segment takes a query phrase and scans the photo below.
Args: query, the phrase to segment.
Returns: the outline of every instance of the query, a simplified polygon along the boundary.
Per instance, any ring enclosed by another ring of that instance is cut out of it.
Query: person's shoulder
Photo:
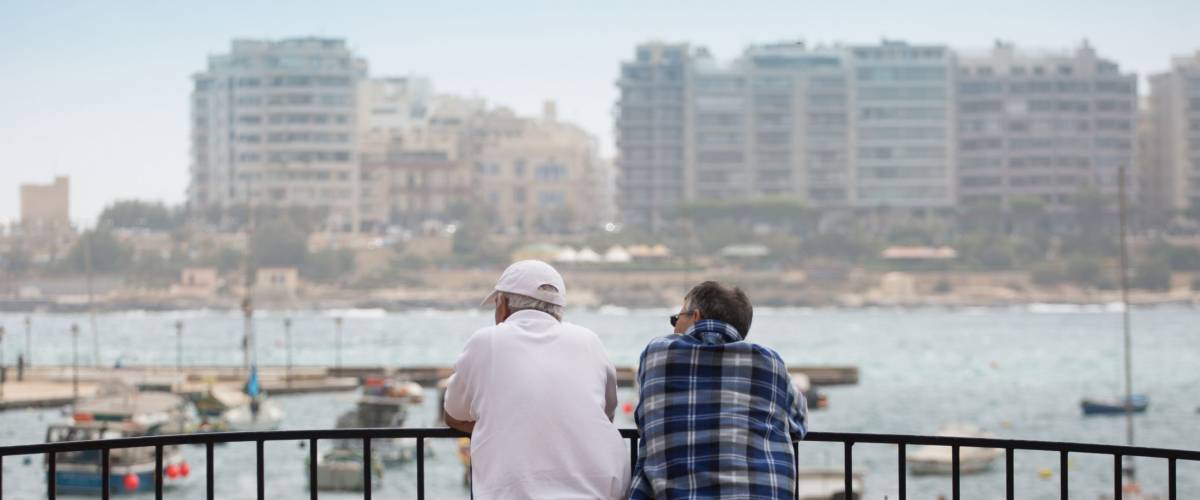
[[[490,343],[493,339],[497,337],[497,333],[504,328],[504,323],[495,325],[491,325],[480,328],[474,332],[468,337],[467,344],[473,345],[477,345],[481,343]]]
[[[787,371],[786,365],[781,355],[776,351],[768,347],[759,344],[743,341],[756,353],[770,361],[776,368],[785,372]]]

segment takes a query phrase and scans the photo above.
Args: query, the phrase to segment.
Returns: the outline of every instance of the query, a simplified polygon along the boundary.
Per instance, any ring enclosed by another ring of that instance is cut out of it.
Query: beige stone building
[[[531,234],[576,232],[612,219],[612,174],[598,155],[594,138],[578,127],[558,120],[554,104],[548,102],[541,117],[522,117],[505,108],[489,109],[482,99],[436,94],[427,79],[415,77],[369,79],[360,82],[358,111],[361,182],[360,211],[363,229],[377,233],[399,228],[411,234],[433,234],[453,222],[452,206],[462,204],[482,204],[497,217],[499,233]]]
[[[568,233],[600,227],[607,202],[601,198],[606,175],[598,155],[594,138],[578,127],[558,120],[554,102],[546,103],[543,115],[536,119],[521,118],[504,109],[491,112],[479,125],[486,139],[480,144],[474,167],[475,183],[481,200],[494,211],[503,232],[526,234]]]
[[[28,234],[44,231],[57,232],[70,228],[70,199],[69,178],[59,175],[51,184],[24,184],[20,186],[20,217],[22,229]]]
[[[364,230],[379,232],[391,226],[417,230],[447,223],[446,211],[455,204],[469,201],[473,193],[470,168],[469,123],[484,110],[483,100],[434,94],[427,79],[408,77],[363,80],[358,87],[361,98],[359,109],[361,174],[360,211]]]

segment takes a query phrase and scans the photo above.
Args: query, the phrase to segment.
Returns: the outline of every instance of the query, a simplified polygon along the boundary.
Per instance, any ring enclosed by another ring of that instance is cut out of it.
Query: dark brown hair
[[[731,325],[739,332],[743,339],[747,337],[750,329],[753,315],[753,308],[747,295],[739,287],[726,285],[713,281],[706,281],[691,289],[685,297],[685,303],[690,310],[699,311],[702,319],[709,319],[722,321]]]

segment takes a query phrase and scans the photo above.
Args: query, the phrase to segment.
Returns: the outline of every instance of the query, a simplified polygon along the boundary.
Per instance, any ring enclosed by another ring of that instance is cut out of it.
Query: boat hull
[[[1119,401],[1106,401],[1086,400],[1081,401],[1081,409],[1084,415],[1120,415],[1126,413],[1126,405]],[[1129,409],[1134,413],[1144,413],[1148,408],[1148,399],[1144,396],[1135,395],[1128,400]]]

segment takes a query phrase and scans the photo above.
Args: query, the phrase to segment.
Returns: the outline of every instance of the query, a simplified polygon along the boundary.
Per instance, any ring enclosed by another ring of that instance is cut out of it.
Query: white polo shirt
[[[501,324],[479,330],[471,336],[457,362],[445,394],[445,410],[454,419],[476,422],[471,441],[474,498],[479,499],[624,499],[630,479],[629,451],[612,419],[617,404],[615,370],[597,336],[586,328],[558,321],[542,311],[524,310],[515,312]]]

